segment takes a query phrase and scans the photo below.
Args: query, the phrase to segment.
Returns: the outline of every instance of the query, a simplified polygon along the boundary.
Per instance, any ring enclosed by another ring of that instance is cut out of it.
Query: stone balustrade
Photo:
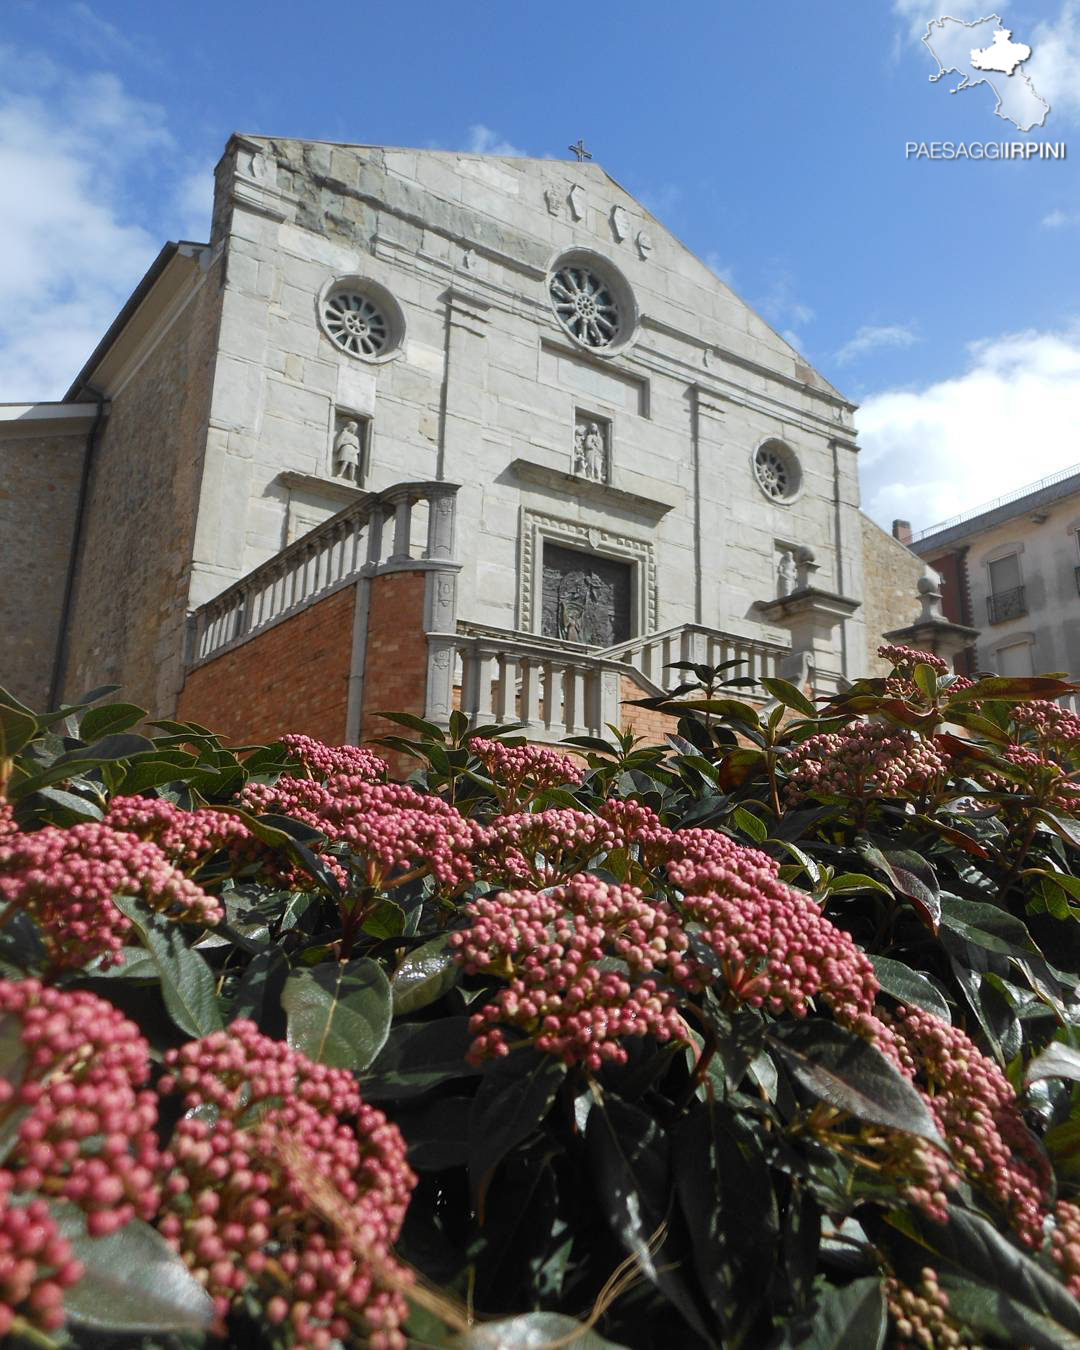
[[[790,654],[790,647],[758,638],[742,637],[696,624],[686,624],[654,633],[645,634],[608,648],[603,653],[604,658],[629,665],[647,679],[663,687],[669,687],[681,681],[681,672],[665,670],[670,663],[691,661],[702,665],[715,666],[734,661],[741,663],[724,672],[725,678],[774,678],[780,675],[781,664]],[[741,697],[764,697],[764,691],[747,687],[739,693]]]
[[[316,527],[195,611],[189,618],[188,669],[196,667],[362,576],[412,567],[429,567],[452,557],[456,484],[436,482],[409,482],[363,497]]]

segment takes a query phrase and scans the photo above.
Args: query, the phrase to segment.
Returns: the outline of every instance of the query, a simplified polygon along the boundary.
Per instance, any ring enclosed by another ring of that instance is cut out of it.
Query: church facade
[[[4,683],[34,705],[110,682],[158,716],[189,718],[245,739],[294,728],[340,741],[372,734],[378,709],[403,708],[444,722],[453,706],[489,720],[521,720],[542,740],[626,720],[625,700],[660,689],[669,660],[733,661],[733,675],[783,674],[821,693],[870,670],[881,632],[910,622],[923,563],[860,515],[853,406],[596,164],[233,136],[218,167],[210,242],[168,244],[61,402],[0,408],[0,462],[11,547],[4,626],[19,637]],[[635,712],[643,735],[661,731]]]

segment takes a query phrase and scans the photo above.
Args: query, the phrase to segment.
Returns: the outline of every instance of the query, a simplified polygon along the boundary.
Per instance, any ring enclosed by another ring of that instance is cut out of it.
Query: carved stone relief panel
[[[546,632],[544,617],[546,550],[553,546],[571,554],[582,581],[565,584],[567,605],[587,604],[590,625],[607,622],[594,617],[602,612],[607,587],[612,587],[612,631],[621,632],[625,621],[630,636],[656,630],[658,599],[654,545],[651,541],[522,508],[520,550],[520,589],[518,627],[526,632]],[[600,565],[607,560],[625,566],[624,580],[616,581],[613,574],[600,574]],[[623,585],[628,598],[623,621],[620,608]],[[567,609],[562,622],[573,627],[573,614]],[[595,573],[590,599],[587,575]],[[558,614],[546,621],[558,627]],[[577,593],[584,586],[585,602]],[[577,619],[579,631],[586,618]],[[584,558],[587,566],[583,568],[579,559]],[[617,636],[611,642],[623,640]]]
[[[607,647],[630,638],[632,570],[632,564],[544,541],[543,549],[542,635],[593,646]]]

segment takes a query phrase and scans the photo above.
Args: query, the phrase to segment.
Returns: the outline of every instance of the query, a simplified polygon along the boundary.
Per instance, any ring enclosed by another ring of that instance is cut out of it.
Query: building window
[[[1030,641],[1026,640],[1021,642],[1008,645],[997,650],[994,657],[997,672],[1001,677],[1028,677],[1034,675],[1033,646]]]
[[[802,480],[801,470],[797,459],[792,451],[780,441],[770,439],[755,450],[753,461],[753,471],[759,486],[766,496],[775,501],[784,502],[793,500],[798,494]]]
[[[404,316],[398,304],[385,288],[369,280],[357,277],[345,277],[332,282],[323,288],[318,299],[319,320],[327,336],[342,351],[361,360],[376,361],[387,360],[399,350],[404,337]]]
[[[628,283],[604,260],[585,251],[562,256],[554,265],[548,283],[550,300],[555,316],[562,327],[574,340],[590,350],[610,354],[625,347],[633,335],[636,324],[636,306]]]
[[[989,624],[999,624],[1025,615],[1027,611],[1025,592],[1021,579],[1019,555],[1014,553],[988,563],[989,585],[989,594],[987,598],[987,614]]]

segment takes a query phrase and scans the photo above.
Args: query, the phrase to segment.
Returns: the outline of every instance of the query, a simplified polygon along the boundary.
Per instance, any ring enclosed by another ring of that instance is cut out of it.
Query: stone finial
[[[808,546],[801,546],[795,554],[796,574],[796,585],[798,590],[810,588],[813,584],[814,573],[818,570],[818,566],[814,550]]]
[[[917,620],[918,623],[941,621],[945,619],[942,608],[942,589],[945,583],[936,571],[929,566],[917,582],[917,591],[921,607],[921,611]]]

